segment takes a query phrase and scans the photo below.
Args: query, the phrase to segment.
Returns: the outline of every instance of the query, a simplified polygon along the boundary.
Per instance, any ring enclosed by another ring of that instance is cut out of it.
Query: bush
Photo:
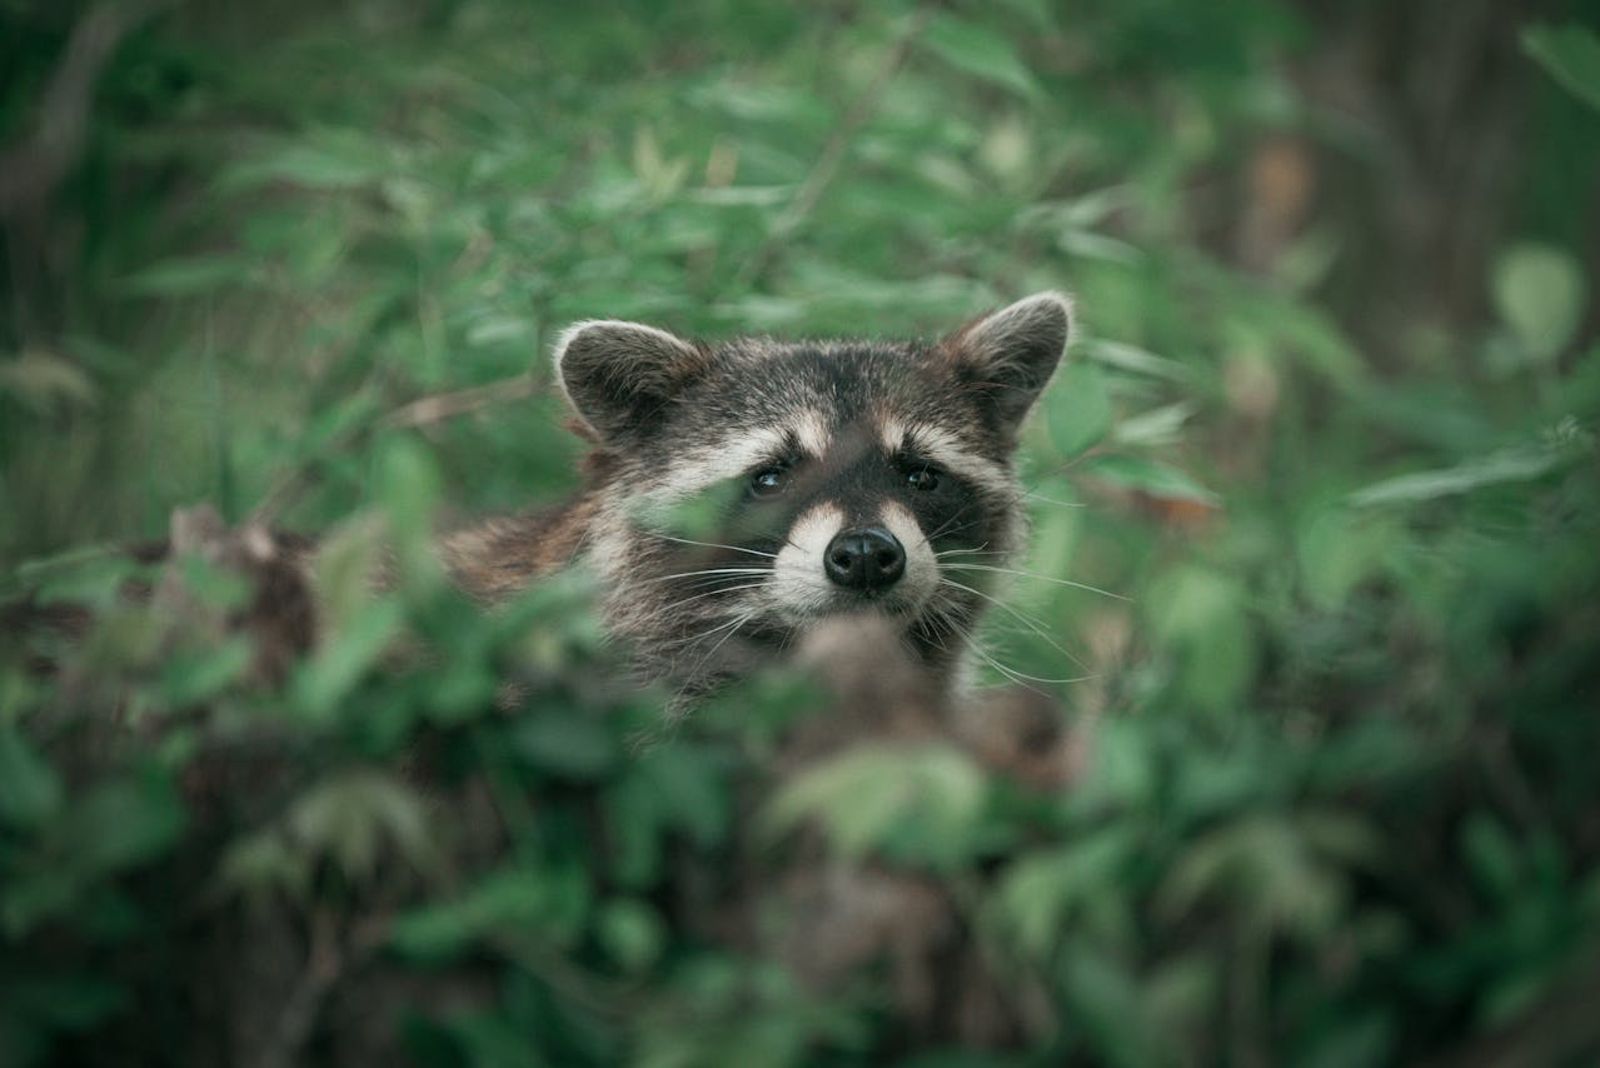
[[[10,633],[0,659],[0,1063],[493,1064],[1194,1064],[1580,1063],[1600,1050],[1600,790],[1596,784],[1600,490],[1593,433],[1600,402],[1592,232],[1599,142],[1593,34],[1576,25],[1486,25],[1446,41],[1420,12],[1316,13],[1289,2],[1090,4],[630,5],[625,13],[496,3],[390,1],[271,13],[189,5],[126,23],[97,77],[81,149],[50,183],[5,196],[8,302],[0,367],[0,556],[18,563],[10,591],[72,629]],[[1087,328],[1024,441],[1033,548],[987,628],[984,697],[967,707],[875,716],[802,668],[749,680],[669,729],[660,694],[629,689],[576,573],[486,615],[450,589],[416,548],[449,516],[530,507],[573,487],[575,456],[541,356],[565,322],[590,315],[652,319],[689,333],[928,334],[1000,300],[1050,286],[1074,290]],[[93,14],[9,8],[2,130],[21,152],[68,40]],[[1339,58],[1350,42],[1437,59],[1482,58],[1473,112],[1406,96],[1400,75]],[[320,632],[300,642],[307,591],[238,532],[261,522],[322,537]],[[363,577],[383,543],[402,546],[396,589],[372,596]],[[166,561],[97,547],[169,531],[180,551]]]

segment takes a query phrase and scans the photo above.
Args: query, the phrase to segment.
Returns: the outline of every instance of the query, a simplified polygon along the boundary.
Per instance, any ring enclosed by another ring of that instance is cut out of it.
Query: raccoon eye
[[[938,488],[940,481],[938,471],[928,467],[921,467],[910,471],[907,475],[907,484],[914,490],[925,492]]]
[[[770,467],[759,470],[751,476],[750,485],[750,491],[756,498],[770,498],[782,492],[786,482],[787,470],[780,467]]]

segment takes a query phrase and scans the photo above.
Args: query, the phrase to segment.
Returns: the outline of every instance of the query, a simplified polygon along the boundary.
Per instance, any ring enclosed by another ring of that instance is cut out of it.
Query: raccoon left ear
[[[614,320],[586,320],[569,327],[556,342],[554,357],[557,379],[576,413],[604,442],[644,434],[669,400],[707,366],[707,350],[660,329],[639,323]]]
[[[1071,298],[1056,291],[1039,292],[965,325],[940,343],[939,350],[967,383],[984,393],[1005,429],[1014,429],[1024,418],[1052,376],[1071,337],[1073,319]]]

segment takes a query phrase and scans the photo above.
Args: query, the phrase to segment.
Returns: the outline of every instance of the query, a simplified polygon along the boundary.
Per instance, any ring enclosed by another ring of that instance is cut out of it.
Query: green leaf
[[[1185,425],[1197,410],[1197,405],[1188,401],[1182,401],[1160,407],[1120,420],[1115,428],[1113,439],[1119,445],[1147,448],[1170,445],[1177,442]]]
[[[198,255],[161,261],[142,269],[124,280],[123,287],[127,292],[143,296],[177,297],[212,292],[249,281],[252,273],[249,263],[233,255]]]
[[[1187,382],[1194,376],[1186,365],[1175,360],[1155,354],[1132,344],[1100,338],[1088,337],[1073,346],[1085,358],[1122,371],[1178,382]]]
[[[1055,947],[1075,909],[1092,904],[1095,897],[1114,891],[1130,860],[1137,856],[1139,841],[1130,825],[1119,825],[1095,831],[1080,840],[1049,851],[1024,855],[1006,870],[998,886],[996,902],[1001,917],[1024,951],[1044,961]]]
[[[296,844],[315,855],[327,857],[352,880],[368,878],[385,849],[390,849],[420,871],[435,868],[438,855],[432,835],[427,810],[420,796],[409,786],[383,771],[356,769],[320,783],[298,798],[288,813],[287,826]]]
[[[284,182],[315,190],[346,190],[395,178],[394,161],[387,158],[381,144],[364,131],[321,129],[303,139],[287,143],[274,151],[257,154],[229,168],[223,175],[221,185],[226,189],[250,188],[276,182]]]
[[[16,727],[9,725],[0,725],[0,821],[18,827],[35,827],[59,809],[62,798],[61,782],[53,767],[39,754],[35,752]]]
[[[416,959],[433,960],[449,958],[477,944],[503,937],[520,941],[528,935],[540,935],[566,944],[581,931],[587,917],[590,888],[579,870],[509,867],[481,876],[469,890],[457,899],[419,908],[396,919],[391,931],[391,941],[396,950]]]
[[[403,629],[404,615],[401,605],[391,598],[382,598],[363,606],[347,621],[335,639],[318,650],[311,660],[301,665],[295,689],[299,704],[313,716],[321,717],[331,714],[343,699],[360,681],[365,672],[381,658]]]
[[[1303,517],[1296,530],[1296,546],[1304,587],[1315,604],[1324,609],[1336,608],[1354,587],[1377,567],[1394,540],[1393,532],[1370,512],[1357,516],[1344,507],[1315,509]]]
[[[1065,368],[1050,389],[1046,417],[1052,442],[1065,459],[1073,459],[1102,440],[1112,425],[1113,411],[1103,374],[1095,365],[1079,361]]]
[[[1468,461],[1455,467],[1414,473],[1383,480],[1350,495],[1350,504],[1359,507],[1413,503],[1466,493],[1488,486],[1511,482],[1524,482],[1542,477],[1573,459],[1572,455],[1564,450],[1537,447],[1504,450]]]
[[[682,830],[701,846],[714,844],[725,835],[731,816],[726,780],[726,770],[707,750],[685,746],[662,746],[642,755],[637,762],[637,770],[642,780],[642,796],[648,797],[656,818],[663,824]]]
[[[1569,344],[1580,325],[1586,302],[1586,284],[1581,266],[1571,255],[1550,246],[1523,244],[1502,255],[1495,264],[1493,294],[1497,311],[1532,358],[1543,361],[1553,358]]]
[[[649,967],[661,955],[667,933],[657,912],[645,902],[632,899],[618,899],[607,903],[596,918],[596,937],[609,956],[627,972],[637,972]]]
[[[994,31],[948,14],[941,14],[931,20],[925,31],[923,39],[927,46],[942,59],[957,69],[1027,97],[1039,96],[1040,89],[1030,70],[1007,39]]]
[[[1124,455],[1112,455],[1093,458],[1085,463],[1082,469],[1085,474],[1124,489],[1139,491],[1158,498],[1193,501],[1215,506],[1221,502],[1218,495],[1202,486],[1186,473],[1156,461]]]
[[[230,844],[219,862],[217,880],[220,887],[226,891],[259,896],[271,891],[281,891],[297,901],[303,898],[311,882],[313,857],[305,850],[298,847],[274,828],[267,832],[250,835]]]
[[[161,690],[163,699],[174,708],[192,707],[222,691],[244,675],[253,662],[255,647],[251,639],[242,635],[236,635],[213,648],[177,650],[168,656],[162,667]]]
[[[1566,88],[1593,107],[1600,108],[1600,38],[1593,31],[1574,23],[1561,26],[1540,25],[1527,28],[1522,34],[1522,44],[1525,52]]]
[[[954,859],[964,850],[987,793],[983,772],[959,750],[939,745],[908,747],[862,746],[807,769],[781,789],[765,814],[766,824],[779,832],[811,819],[819,823],[842,853],[851,857],[890,846],[892,838],[933,860]]]
[[[602,778],[614,767],[621,754],[617,738],[592,716],[573,710],[538,710],[511,732],[511,740],[517,751],[537,767],[567,778],[586,780]]]
[[[100,394],[94,380],[75,362],[64,357],[37,350],[29,350],[14,358],[0,360],[0,393],[9,393],[36,411],[50,411],[59,403],[67,407],[92,408],[98,404]]]
[[[77,871],[87,874],[102,874],[137,865],[158,856],[176,841],[186,823],[186,814],[173,782],[163,777],[151,775],[101,782],[72,804],[64,815],[63,839],[72,843],[72,865]]]
[[[104,610],[122,597],[128,581],[141,573],[141,566],[124,554],[107,548],[95,546],[25,563],[18,570],[19,579],[34,590],[38,604],[77,603]]]

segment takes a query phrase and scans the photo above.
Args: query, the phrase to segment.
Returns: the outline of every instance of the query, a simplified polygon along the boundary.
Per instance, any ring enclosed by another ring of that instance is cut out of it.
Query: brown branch
[[[480,386],[420,398],[404,405],[385,416],[381,425],[391,428],[416,428],[448,420],[501,404],[527,398],[536,392],[537,384],[533,374],[524,373]]]

